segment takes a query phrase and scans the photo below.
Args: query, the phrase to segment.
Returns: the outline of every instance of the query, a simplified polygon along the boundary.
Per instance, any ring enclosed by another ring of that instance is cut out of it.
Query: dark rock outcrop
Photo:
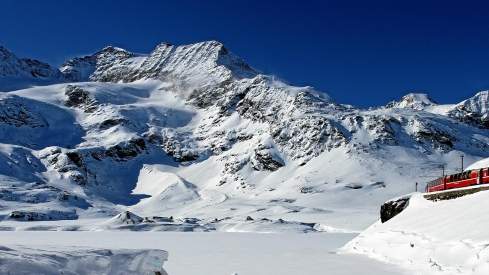
[[[381,222],[383,223],[391,219],[395,216],[402,212],[408,205],[409,203],[410,197],[403,197],[398,199],[385,202],[381,207],[380,212]]]
[[[79,218],[75,210],[70,211],[52,210],[39,211],[21,210],[17,210],[11,212],[7,218],[20,221],[38,221],[61,220],[74,220]]]
[[[95,99],[91,98],[89,92],[77,86],[71,85],[67,85],[65,89],[65,94],[67,97],[65,104],[66,106],[71,107],[81,108],[84,112],[89,113],[95,111],[97,107],[96,105],[97,103]]]

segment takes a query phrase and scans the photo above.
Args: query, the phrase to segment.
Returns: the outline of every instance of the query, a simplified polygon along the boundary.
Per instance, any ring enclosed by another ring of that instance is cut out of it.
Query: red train
[[[484,184],[489,183],[489,168],[482,168],[484,169],[479,169],[467,171],[461,173],[449,175],[437,179],[427,183],[425,192],[432,192],[445,190],[464,187],[480,184]]]

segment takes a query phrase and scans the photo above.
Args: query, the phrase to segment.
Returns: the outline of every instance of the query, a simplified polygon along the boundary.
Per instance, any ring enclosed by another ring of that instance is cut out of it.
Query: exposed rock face
[[[24,127],[37,128],[48,127],[49,125],[43,118],[43,116],[37,111],[35,107],[30,106],[26,105],[24,100],[17,96],[8,96],[0,99],[0,124],[6,124],[17,127]]]
[[[416,141],[427,144],[432,147],[443,151],[447,151],[453,148],[456,138],[452,136],[449,132],[449,128],[440,127],[436,121],[432,121],[423,119],[415,115],[409,122],[413,129],[413,133]]]
[[[186,133],[180,133],[173,131],[169,129],[162,130],[162,132],[158,142],[162,149],[177,162],[183,162],[196,160],[199,156],[199,152],[200,151],[196,150],[194,142],[190,136]]]
[[[256,170],[260,171],[263,170],[276,171],[281,167],[285,165],[282,159],[278,156],[278,152],[269,144],[259,144],[255,150],[253,155],[251,159],[252,167]]]
[[[142,153],[146,150],[146,144],[145,140],[141,138],[132,139],[125,143],[119,144],[111,147],[106,150],[105,155],[112,158],[117,161],[126,161],[137,156]]]
[[[125,225],[132,224],[138,224],[143,222],[144,220],[143,218],[129,211],[126,211],[119,214],[113,218],[112,219],[111,223],[116,224],[127,224]]]
[[[381,222],[383,223],[389,220],[400,213],[401,212],[408,206],[410,197],[404,197],[398,199],[386,202],[381,206],[380,213]]]
[[[63,77],[59,70],[50,66],[50,65],[37,60],[24,58],[19,58],[7,49],[4,47],[0,46],[0,77],[30,78],[33,79],[45,79],[62,80]]]
[[[60,220],[71,220],[78,219],[78,215],[77,215],[75,210],[71,211],[63,211],[46,209],[46,210],[35,211],[23,210],[12,211],[9,215],[9,219],[24,221],[39,221]]]
[[[85,81],[89,80],[108,81],[123,77],[129,70],[130,63],[125,62],[136,55],[123,49],[111,46],[109,46],[92,55],[71,59],[64,63],[61,67],[61,71],[65,76],[66,79],[70,81]]]
[[[449,111],[448,115],[459,120],[463,122],[472,124],[485,129],[489,129],[489,91],[483,91],[478,93],[473,97],[462,102],[456,105],[453,109]]]
[[[96,110],[97,106],[97,101],[90,96],[89,92],[79,87],[72,85],[67,85],[65,91],[66,89],[65,95],[67,96],[67,100],[65,101],[65,105],[69,107],[74,107],[83,109],[86,113],[90,113]]]
[[[116,82],[120,81],[129,82],[141,79],[160,79],[165,80],[178,79],[185,82],[194,82],[194,77],[201,81],[207,79],[212,83],[233,77],[247,77],[257,73],[243,61],[231,53],[220,43],[216,41],[208,41],[199,43],[177,47],[167,43],[160,44],[147,56],[138,56],[123,49],[112,47],[107,47],[93,55],[70,60],[62,66],[61,70],[70,80],[80,81],[89,79],[95,81]]]
[[[393,145],[397,145],[398,143],[393,125],[395,124],[400,125],[399,121],[392,117],[384,115],[374,115],[366,117],[363,121],[363,126],[368,130],[370,135],[373,137],[373,141],[377,142],[381,144]]]

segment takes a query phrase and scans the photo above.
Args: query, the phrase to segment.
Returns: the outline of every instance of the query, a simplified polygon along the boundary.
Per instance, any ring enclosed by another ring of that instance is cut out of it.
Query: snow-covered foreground
[[[267,275],[271,274],[292,275],[326,274],[333,275],[367,274],[386,275],[405,274],[396,267],[373,260],[361,255],[348,255],[336,254],[335,251],[356,235],[352,234],[267,234],[245,233],[184,233],[162,232],[72,232],[26,231],[8,232],[0,232],[0,244],[7,246],[15,246],[22,245],[32,247],[44,247],[48,246],[69,247],[78,246],[111,249],[163,249],[169,252],[168,262],[165,262],[165,269],[169,275],[193,275],[197,274],[216,275],[229,275],[233,274],[246,275]]]
[[[390,220],[383,224],[379,222],[373,225],[344,247],[344,251],[364,254],[376,259],[406,267],[420,274],[478,274],[482,275],[489,274],[489,217],[488,213],[489,205],[489,192],[485,191],[451,200],[434,202],[424,199],[421,194],[414,194],[409,202],[409,206],[402,212]]]

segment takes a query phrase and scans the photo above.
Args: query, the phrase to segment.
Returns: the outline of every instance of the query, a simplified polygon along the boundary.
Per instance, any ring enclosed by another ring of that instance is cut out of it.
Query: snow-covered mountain
[[[177,47],[163,42],[146,56],[115,47],[107,47],[92,55],[71,59],[48,75],[57,80],[57,84],[38,86],[21,90],[5,87],[0,99],[0,173],[4,179],[0,184],[0,215],[6,227],[19,225],[16,220],[78,219],[97,218],[105,219],[98,226],[166,230],[168,223],[183,230],[271,231],[275,229],[309,231],[359,230],[377,219],[379,205],[386,199],[415,190],[415,182],[423,183],[440,175],[440,164],[448,164],[448,171],[457,169],[461,152],[469,163],[489,155],[489,134],[486,120],[488,112],[487,92],[482,92],[456,105],[438,105],[425,94],[410,94],[385,106],[366,110],[336,103],[327,95],[310,87],[295,87],[257,71],[215,40]],[[0,59],[0,68],[8,68],[16,57]],[[136,218],[128,225],[121,212]]]
[[[46,63],[34,59],[24,58],[20,58],[4,47],[0,45],[0,91],[5,91],[28,87],[30,85],[44,85],[58,82],[63,80],[64,76],[58,69],[53,67]]]

